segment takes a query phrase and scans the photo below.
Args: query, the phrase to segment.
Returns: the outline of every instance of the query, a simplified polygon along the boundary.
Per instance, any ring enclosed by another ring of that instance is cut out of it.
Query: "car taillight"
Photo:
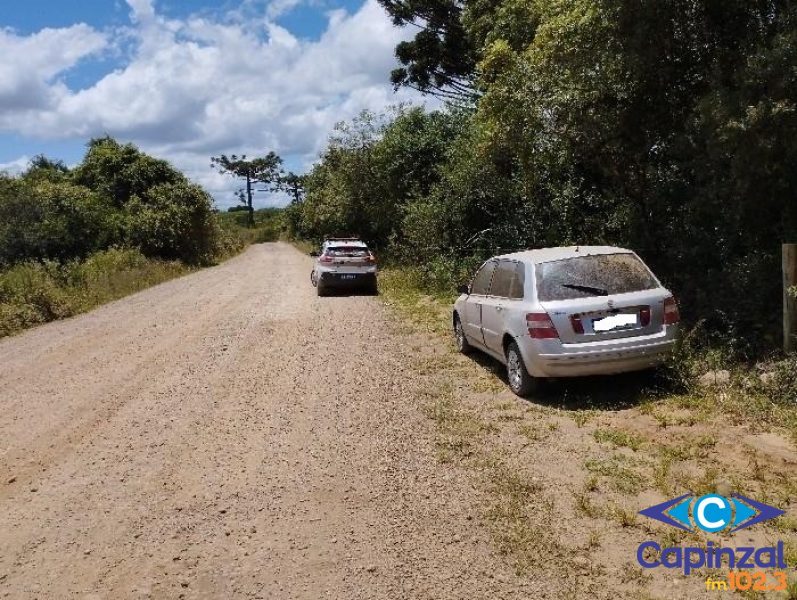
[[[572,325],[573,331],[577,334],[584,334],[583,323],[579,315],[571,315],[570,320]]]
[[[544,313],[530,313],[526,315],[527,326],[530,337],[537,339],[555,339],[559,338],[558,333],[548,314]]]
[[[319,257],[319,262],[325,263],[329,263],[333,262],[333,258],[331,256],[323,255]]]
[[[664,325],[672,325],[678,323],[680,320],[680,315],[678,305],[676,299],[671,296],[664,300]]]
[[[376,259],[374,255],[373,255],[370,251],[368,255],[364,257],[364,261],[367,263],[374,264],[376,263]]]
[[[641,307],[639,312],[640,324],[642,327],[646,327],[650,325],[651,317],[651,311],[649,306],[644,306],[646,307]]]

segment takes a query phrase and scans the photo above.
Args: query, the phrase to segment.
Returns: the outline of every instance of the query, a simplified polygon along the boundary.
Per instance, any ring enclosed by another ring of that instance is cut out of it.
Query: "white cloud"
[[[304,0],[273,0],[268,3],[266,13],[269,19],[275,19],[282,15],[287,13],[297,7]]]
[[[126,0],[132,11],[132,17],[134,21],[140,23],[152,21],[155,17],[155,12],[152,0]]]
[[[31,158],[25,155],[6,163],[0,163],[0,173],[4,173],[10,175],[17,175],[28,169]]]
[[[69,27],[58,29],[45,29],[28,36],[19,36],[9,29],[0,29],[0,55],[3,59],[0,63],[0,114],[13,116],[20,112],[30,112],[57,107],[58,102],[68,94],[66,87],[53,78],[73,67],[82,59],[107,47],[107,37],[83,23]]]
[[[135,47],[128,61],[86,89],[70,90],[56,77],[90,54],[108,46],[107,35],[83,25],[21,37],[7,32],[0,33],[0,52],[17,59],[0,62],[0,130],[44,139],[85,138],[106,133],[139,144],[143,149],[171,160],[217,195],[219,203],[235,202],[230,191],[236,183],[219,178],[209,167],[209,156],[224,153],[257,155],[272,150],[306,164],[318,153],[336,122],[352,117],[363,109],[380,110],[391,104],[419,97],[411,91],[392,92],[388,74],[395,65],[394,48],[408,33],[395,28],[376,0],[367,0],[353,15],[340,10],[330,13],[327,29],[318,40],[304,40],[273,22],[269,16],[289,9],[300,0],[274,0],[260,7],[262,20],[190,18],[181,21],[169,20],[156,12],[151,0],[129,0]],[[24,52],[36,48],[33,68]],[[26,85],[33,90],[20,96],[19,90]]]

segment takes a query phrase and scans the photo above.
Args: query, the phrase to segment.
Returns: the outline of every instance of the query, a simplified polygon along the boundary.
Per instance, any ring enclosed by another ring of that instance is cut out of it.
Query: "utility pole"
[[[789,353],[797,351],[797,297],[793,294],[797,286],[797,244],[787,244],[783,243],[782,249],[783,293],[783,312],[784,352]]]

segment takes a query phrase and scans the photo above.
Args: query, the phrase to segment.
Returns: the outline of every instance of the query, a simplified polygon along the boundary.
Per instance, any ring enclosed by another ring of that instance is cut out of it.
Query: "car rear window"
[[[634,254],[625,253],[592,255],[536,264],[536,280],[538,299],[543,302],[626,293],[656,288],[659,284],[647,268]]]
[[[328,247],[326,251],[326,256],[337,257],[366,257],[369,253],[368,249],[363,247],[339,246]]]

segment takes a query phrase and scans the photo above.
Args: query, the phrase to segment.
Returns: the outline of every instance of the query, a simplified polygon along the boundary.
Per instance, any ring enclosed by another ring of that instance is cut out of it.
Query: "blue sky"
[[[80,161],[89,138],[106,134],[134,143],[154,155],[169,159],[212,193],[221,208],[235,203],[235,183],[209,168],[209,157],[221,153],[260,155],[272,149],[284,157],[289,169],[304,171],[318,155],[335,123],[354,116],[363,109],[380,110],[399,102],[424,103],[413,91],[392,91],[388,74],[395,65],[393,47],[410,33],[396,29],[375,0],[85,0],[28,0],[0,3],[0,137],[0,169],[15,173],[39,153],[74,164]],[[261,206],[284,201],[278,197],[261,197]]]

